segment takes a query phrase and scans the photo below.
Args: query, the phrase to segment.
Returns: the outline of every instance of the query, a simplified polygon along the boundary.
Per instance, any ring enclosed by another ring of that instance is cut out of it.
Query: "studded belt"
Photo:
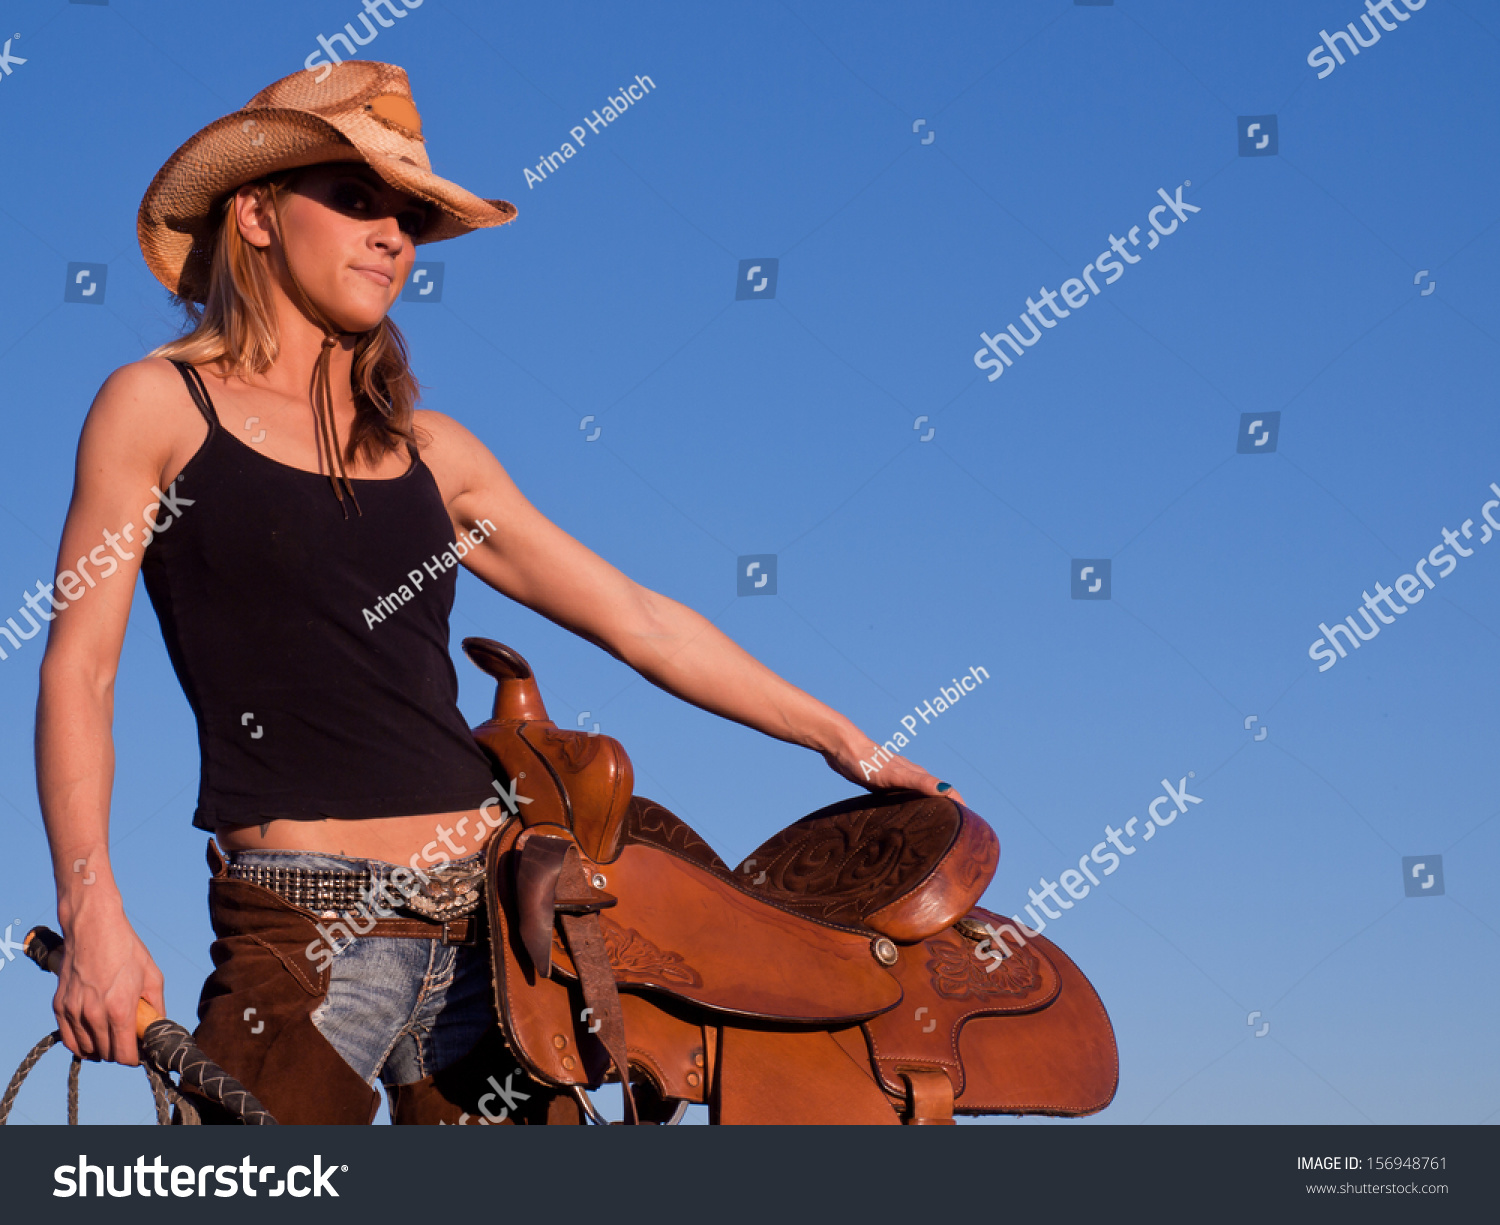
[[[228,862],[225,867],[227,876],[266,888],[292,904],[316,912],[396,911],[441,924],[476,912],[484,900],[485,854],[480,853],[436,867],[423,879],[408,868],[392,865],[366,870],[317,869]],[[394,873],[401,873],[401,882],[393,880]]]

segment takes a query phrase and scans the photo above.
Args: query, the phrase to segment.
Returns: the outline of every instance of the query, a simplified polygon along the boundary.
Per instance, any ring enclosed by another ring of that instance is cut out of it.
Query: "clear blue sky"
[[[441,301],[397,304],[428,405],[468,424],[545,514],[640,582],[696,608],[769,666],[881,738],[971,664],[992,679],[920,731],[907,752],[964,794],[998,832],[1004,854],[984,904],[1009,913],[1191,770],[1196,804],[1047,929],[1097,985],[1117,1029],[1123,1071],[1108,1122],[1475,1122],[1500,1118],[1500,900],[1496,888],[1500,544],[1478,545],[1480,512],[1500,474],[1496,402],[1500,3],[1434,0],[1320,81],[1307,52],[1362,10],[1357,0],[955,4],[509,5],[427,0],[363,51],[409,70],[438,173],[520,207],[514,224],[422,250],[446,265]],[[152,174],[187,136],[289,73],[359,9],[357,0],[8,2],[2,38],[13,38],[0,93],[7,173],[0,180],[0,373],[6,428],[0,473],[0,620],[52,572],[80,421],[107,374],[173,334],[178,323],[135,244],[135,211]],[[640,790],[690,819],[732,863],[789,820],[853,791],[817,757],[687,706],[464,574],[452,623],[464,714],[485,718],[491,686],[456,650],[462,635],[498,637],[532,660],[557,723],[596,722],[630,749]],[[143,591],[138,592],[116,688],[115,856],[131,917],[166,974],[169,1010],[190,1023],[209,958],[194,726]],[[31,749],[40,636],[0,663],[0,811],[6,813],[0,923],[54,921]],[[1308,647],[1380,582],[1389,586],[1470,518],[1473,553],[1375,638],[1321,674]],[[1139,262],[1052,327],[994,383],[973,365],[980,335],[1016,322],[1042,288],[1056,291],[1137,225]],[[0,1049],[6,1069],[50,1026],[50,983],[27,964],[0,968]],[[536,185],[523,175],[637,73],[656,88]],[[146,1120],[150,1103],[138,1071],[87,1069],[83,1111],[93,1121]],[[65,1059],[55,1055],[22,1096],[17,1118],[60,1122]],[[108,263],[103,307],[61,300],[69,263]],[[1199,209],[1147,252],[1148,211],[1190,179],[1182,198]],[[776,554],[776,595],[737,596],[737,557]],[[1110,600],[1071,599],[1072,559],[1110,559]],[[774,300],[735,301],[740,261],[779,260]],[[1242,414],[1281,414],[1275,453],[1236,454]],[[1405,897],[1402,858],[1442,856],[1444,894]],[[1276,155],[1239,156],[1240,115],[1277,117]]]

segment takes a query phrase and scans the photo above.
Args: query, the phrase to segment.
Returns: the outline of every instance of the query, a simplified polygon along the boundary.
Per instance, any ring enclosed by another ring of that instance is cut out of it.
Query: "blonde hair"
[[[149,355],[215,366],[223,377],[246,377],[266,372],[275,364],[280,352],[269,250],[255,247],[240,234],[233,207],[236,192],[224,199],[211,255],[208,284],[202,305],[176,293],[171,300],[185,312],[190,330],[151,351]],[[414,409],[420,398],[420,386],[410,369],[407,345],[401,331],[387,316],[377,326],[359,335],[354,347],[351,378],[356,414],[344,450],[345,463],[353,463],[357,454],[373,467],[384,455],[405,445],[416,446],[419,438],[414,427]],[[289,189],[300,171],[288,170],[253,181],[249,186],[265,186],[278,191]]]

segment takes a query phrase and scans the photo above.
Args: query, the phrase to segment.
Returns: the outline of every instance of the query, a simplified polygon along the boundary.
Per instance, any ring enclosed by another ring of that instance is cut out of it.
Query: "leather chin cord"
[[[286,254],[285,229],[280,216],[276,187],[269,184],[269,192],[288,276],[304,310],[325,333],[314,374],[313,406],[318,425],[320,442],[328,457],[330,481],[347,520],[350,511],[344,501],[345,490],[360,517],[362,512],[347,474],[333,416],[330,371],[331,351],[340,336],[353,334],[335,329],[314,305],[293,274]]]

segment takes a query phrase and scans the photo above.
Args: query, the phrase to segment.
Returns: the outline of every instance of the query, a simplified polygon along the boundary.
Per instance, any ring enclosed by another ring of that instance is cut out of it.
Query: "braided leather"
[[[196,1085],[206,1098],[234,1113],[246,1124],[273,1124],[277,1122],[254,1096],[203,1054],[183,1027],[163,1018],[148,1026],[139,1044],[141,1062],[152,1091],[158,1124],[171,1124],[168,1103],[179,1107],[183,1122],[190,1125],[202,1122],[195,1108],[174,1087],[166,1073],[175,1071],[182,1075],[183,1083]],[[0,1098],[0,1126],[6,1125],[21,1085],[44,1054],[61,1040],[60,1031],[54,1031],[37,1043],[23,1060]],[[36,927],[26,937],[24,953],[42,969],[57,973],[63,956],[64,940],[45,927]],[[82,1059],[74,1054],[67,1077],[67,1124],[78,1124],[79,1075]]]
[[[158,1124],[169,1125],[171,1121],[169,1106],[175,1105],[181,1110],[183,1124],[196,1125],[202,1122],[194,1106],[179,1094],[169,1080],[148,1061],[143,1061],[142,1065],[152,1089]],[[17,1069],[0,1100],[0,1127],[6,1124],[21,1086],[43,1055],[61,1040],[59,1031],[54,1031],[35,1045]],[[67,1080],[67,1124],[78,1125],[79,1099],[79,1081],[82,1059],[75,1055],[71,1060]]]
[[[20,1064],[0,1099],[0,1127],[6,1124],[19,1090],[26,1077],[45,1053],[54,1045],[60,1041],[60,1031],[54,1031],[36,1044]]]
[[[181,1113],[181,1125],[201,1125],[201,1119],[196,1109],[190,1101],[179,1093],[168,1078],[146,1061],[141,1064],[151,1084],[158,1125],[172,1125],[171,1107],[175,1106]]]
[[[170,1125],[170,1112],[163,1081],[159,1074],[154,1071],[149,1063],[142,1064],[151,1088],[157,1124],[162,1125]]]
[[[197,1048],[188,1032],[180,1024],[162,1018],[148,1026],[141,1044],[142,1049],[159,1069],[178,1073],[184,1084],[190,1085],[210,1101],[227,1109],[248,1125],[276,1125],[276,1120],[252,1094],[209,1059]]]

